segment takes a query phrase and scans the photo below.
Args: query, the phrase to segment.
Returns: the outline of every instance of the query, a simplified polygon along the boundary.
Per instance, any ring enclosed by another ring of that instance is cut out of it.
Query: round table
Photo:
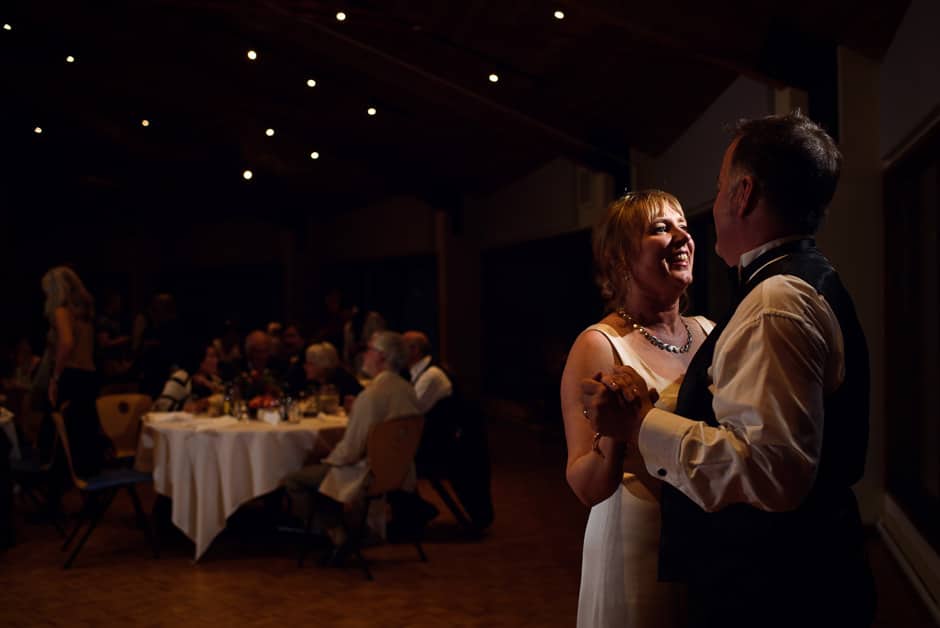
[[[238,421],[230,417],[197,418],[185,413],[151,413],[143,417],[143,427],[135,465],[138,470],[152,471],[155,491],[172,499],[172,522],[195,543],[195,560],[199,559],[226,524],[226,519],[246,502],[277,489],[286,475],[301,468],[315,449],[327,452],[341,439],[347,422],[347,417],[322,415],[295,423],[282,422],[274,425],[258,421]]]

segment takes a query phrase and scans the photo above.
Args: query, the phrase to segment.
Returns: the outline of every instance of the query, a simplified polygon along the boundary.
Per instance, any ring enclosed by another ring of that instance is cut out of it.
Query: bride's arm
[[[599,452],[594,450],[594,433],[583,412],[581,381],[599,372],[610,373],[614,365],[613,349],[605,337],[596,331],[586,331],[578,337],[569,354],[561,381],[561,399],[568,453],[566,472],[567,481],[578,498],[586,505],[592,506],[608,498],[619,486],[622,480],[625,446],[603,436],[597,443]]]

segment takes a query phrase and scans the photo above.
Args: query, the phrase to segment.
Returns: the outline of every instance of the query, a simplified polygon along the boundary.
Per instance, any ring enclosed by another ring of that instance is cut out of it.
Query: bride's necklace
[[[624,309],[620,308],[616,313],[635,330],[645,337],[649,342],[659,349],[673,353],[686,353],[690,350],[693,339],[690,328],[681,316],[680,319],[687,332],[687,340],[685,344],[680,347],[676,345],[664,342],[651,333],[644,327],[639,324],[633,317],[626,313]]]

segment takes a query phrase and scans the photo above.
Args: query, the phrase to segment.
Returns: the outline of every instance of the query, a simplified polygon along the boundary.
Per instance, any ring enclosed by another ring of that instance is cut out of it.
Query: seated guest
[[[279,359],[286,367],[284,378],[287,383],[288,390],[294,392],[302,388],[306,380],[305,371],[305,348],[304,336],[298,323],[286,323],[281,338]]]
[[[403,334],[408,356],[408,367],[411,381],[414,386],[421,411],[425,414],[442,399],[450,396],[453,391],[453,384],[444,370],[437,365],[432,363],[431,345],[427,335],[419,331],[408,331]]]
[[[481,413],[458,394],[451,378],[443,368],[434,364],[431,355],[431,345],[427,335],[419,331],[408,331],[404,335],[409,371],[421,411],[425,416],[425,425],[416,459],[419,472],[433,479],[449,481],[472,525],[477,530],[483,530],[491,524],[494,516],[490,488],[490,465],[486,432]],[[421,498],[407,496],[399,499],[394,515],[406,525],[423,525],[433,512]]]
[[[165,384],[162,393],[155,401],[152,408],[155,411],[174,411],[183,410],[195,412],[203,412],[207,410],[209,396],[223,392],[223,383],[219,373],[219,356],[215,346],[209,342],[184,362],[183,368],[174,371]]]
[[[358,381],[347,369],[340,364],[338,354],[334,346],[327,342],[323,342],[311,345],[307,348],[305,361],[303,365],[305,376],[305,382],[301,392],[308,394],[317,394],[322,386],[330,384],[336,387],[340,399],[344,401],[344,405],[351,407],[350,398],[354,398],[364,389]]]
[[[270,394],[283,384],[282,380],[284,373],[283,365],[277,360],[272,351],[272,338],[264,330],[255,330],[248,334],[245,341],[245,358],[242,362],[238,374],[244,378],[243,388],[240,392],[245,399],[251,399],[260,395]]]
[[[312,515],[316,516],[320,527],[326,530],[334,545],[333,561],[340,561],[348,550],[346,534],[342,526],[343,504],[359,503],[370,473],[366,450],[370,428],[378,423],[395,418],[419,414],[417,400],[412,386],[397,373],[406,365],[404,342],[400,334],[388,331],[375,333],[369,342],[362,367],[373,379],[368,387],[361,392],[353,406],[344,436],[328,456],[319,463],[290,474],[284,480],[285,487],[298,509],[297,513],[307,519]],[[406,481],[406,487],[413,489],[416,482],[413,469]]]
[[[227,381],[233,379],[242,360],[241,339],[236,323],[232,320],[225,320],[223,327],[223,332],[221,336],[214,339],[213,343],[216,347],[220,362],[220,373],[223,379]]]

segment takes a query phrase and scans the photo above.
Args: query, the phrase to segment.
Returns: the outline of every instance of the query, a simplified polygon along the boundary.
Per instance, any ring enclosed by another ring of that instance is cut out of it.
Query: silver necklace
[[[673,353],[686,353],[690,350],[693,340],[690,328],[681,316],[680,319],[687,332],[687,340],[685,344],[680,347],[676,345],[664,342],[651,333],[644,327],[639,324],[633,317],[626,313],[624,309],[620,308],[616,313],[635,330],[645,337],[648,341],[659,349]]]

